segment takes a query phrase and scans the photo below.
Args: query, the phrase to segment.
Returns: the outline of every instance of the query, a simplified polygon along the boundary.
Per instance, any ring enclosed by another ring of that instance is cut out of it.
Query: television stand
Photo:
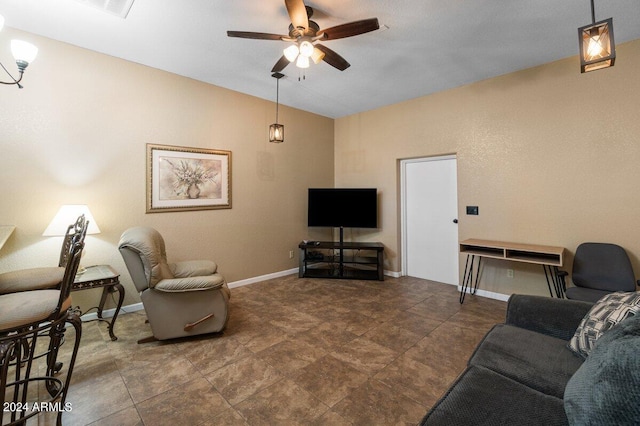
[[[384,244],[377,242],[301,242],[299,246],[299,278],[328,278],[339,279],[384,280]]]

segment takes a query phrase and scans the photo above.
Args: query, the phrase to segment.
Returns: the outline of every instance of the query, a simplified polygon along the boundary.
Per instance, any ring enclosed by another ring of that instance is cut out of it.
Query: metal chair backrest
[[[74,237],[80,234],[80,240],[76,240],[76,242],[83,242],[86,235],[89,224],[89,221],[85,219],[84,213],[77,218],[75,223],[69,225],[65,234],[60,254],[59,262],[58,267],[65,267],[67,263],[68,256],[70,252]]]
[[[67,255],[64,276],[60,288],[60,294],[56,311],[51,315],[52,319],[58,316],[65,301],[70,296],[71,288],[76,276],[79,266],[83,248],[84,248],[84,232],[77,232],[71,239],[70,249]]]

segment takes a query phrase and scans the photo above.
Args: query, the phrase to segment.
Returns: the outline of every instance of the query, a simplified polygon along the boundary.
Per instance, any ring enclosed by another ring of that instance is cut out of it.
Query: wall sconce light
[[[280,143],[284,142],[284,125],[278,123],[279,94],[279,79],[285,75],[277,72],[272,74],[272,78],[273,77],[277,79],[277,85],[276,108],[276,118],[275,123],[269,126],[269,142],[274,143]]]
[[[9,72],[4,65],[0,61],[0,67],[8,74],[12,81],[6,82],[0,81],[1,84],[11,85],[15,84],[20,89],[24,87],[20,83],[23,77],[24,72],[27,67],[36,57],[38,50],[33,44],[19,40],[11,40],[11,50],[17,65],[19,73],[19,78],[16,80]],[[0,32],[4,25],[4,17],[0,14]]]
[[[597,22],[595,21],[594,2],[595,1],[591,0],[592,24],[578,28],[581,69],[581,73],[592,71],[613,66],[615,62],[615,47],[613,29],[612,18]]]

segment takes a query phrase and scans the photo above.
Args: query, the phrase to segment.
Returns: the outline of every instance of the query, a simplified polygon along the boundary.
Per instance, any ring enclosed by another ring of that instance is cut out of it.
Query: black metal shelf
[[[363,243],[325,242],[304,242],[299,244],[299,277],[316,278],[354,279],[375,280],[384,280],[383,259],[384,247],[382,243],[373,243],[367,242]],[[369,251],[376,256],[367,256]]]

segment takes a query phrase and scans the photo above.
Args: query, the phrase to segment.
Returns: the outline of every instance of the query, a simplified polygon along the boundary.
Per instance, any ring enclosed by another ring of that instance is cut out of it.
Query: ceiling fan
[[[344,58],[334,51],[319,43],[321,41],[327,41],[355,36],[379,29],[379,24],[377,18],[366,19],[339,25],[321,30],[318,24],[310,19],[313,14],[313,9],[305,5],[303,0],[284,0],[291,22],[288,35],[282,35],[256,32],[236,31],[226,31],[229,37],[266,40],[278,40],[293,43],[285,49],[283,55],[272,68],[271,72],[280,72],[290,63],[295,61],[299,68],[308,68],[310,59],[316,64],[323,60],[330,65],[341,71],[347,69],[350,65]]]

